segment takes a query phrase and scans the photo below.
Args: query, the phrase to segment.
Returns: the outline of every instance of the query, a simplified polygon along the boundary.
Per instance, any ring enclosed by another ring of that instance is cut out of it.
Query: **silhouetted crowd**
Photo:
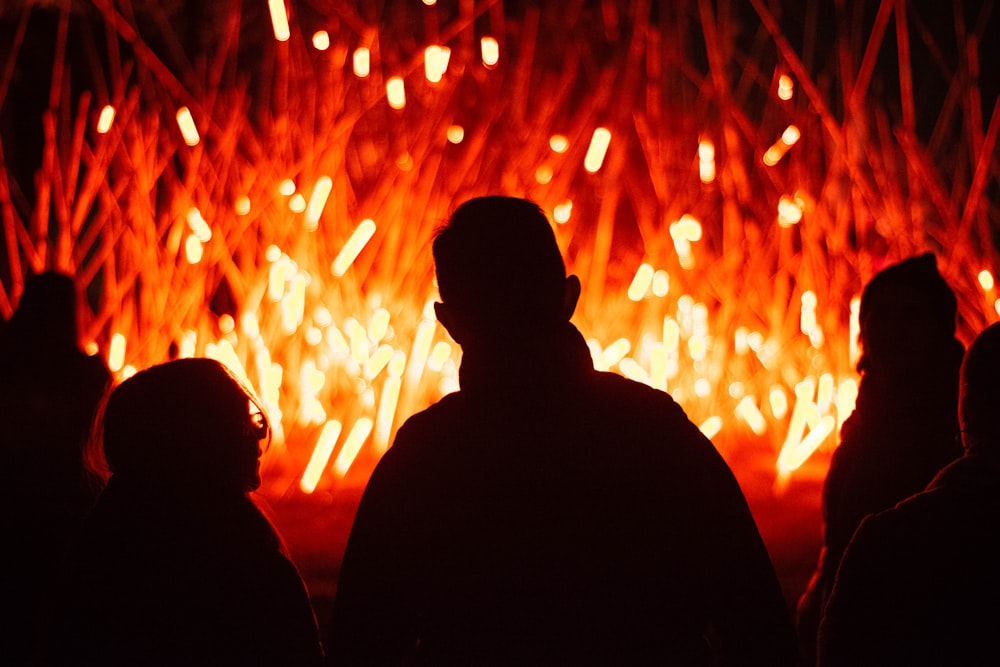
[[[435,315],[462,349],[460,389],[407,420],[369,479],[347,545],[329,625],[321,635],[305,586],[273,526],[253,501],[271,425],[258,400],[223,364],[205,358],[177,359],[140,371],[115,386],[105,364],[79,349],[75,284],[70,276],[46,272],[29,280],[13,317],[0,328],[0,409],[3,476],[0,665],[974,665],[998,663],[994,630],[1000,621],[1000,569],[993,564],[1000,523],[1000,323],[984,329],[966,352],[955,336],[957,301],[930,254],[909,258],[878,273],[863,290],[860,312],[861,376],[856,410],[844,424],[823,489],[824,546],[814,574],[794,613],[788,609],[767,551],[736,479],[715,448],[667,393],[594,368],[588,347],[571,321],[582,285],[567,273],[549,221],[539,207],[528,200],[497,196],[471,199],[455,210],[432,244],[439,295]]]

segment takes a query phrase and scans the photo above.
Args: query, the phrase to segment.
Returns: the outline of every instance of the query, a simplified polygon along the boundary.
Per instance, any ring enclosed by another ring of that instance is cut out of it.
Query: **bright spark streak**
[[[317,229],[320,218],[329,196],[332,189],[332,179],[328,176],[322,176],[317,180],[305,211],[304,220],[306,229],[310,231]]]
[[[708,438],[711,439],[720,432],[723,425],[723,422],[721,418],[717,416],[712,416],[707,419],[699,426],[699,430]]]
[[[769,396],[769,401],[772,415],[777,419],[780,420],[786,416],[788,408],[788,401],[786,391],[779,385],[775,385],[770,389]]]
[[[102,108],[97,125],[96,130],[99,134],[104,134],[109,131],[113,123],[116,111],[114,107],[110,105],[107,105]]]
[[[447,128],[446,134],[448,141],[453,144],[460,144],[464,139],[464,128],[459,125],[452,125]]]
[[[277,41],[283,42],[288,40],[290,36],[290,32],[287,13],[283,0],[268,0],[268,5],[274,34]]]
[[[555,206],[553,210],[553,219],[559,224],[564,224],[570,220],[573,206],[572,201],[568,200]]]
[[[194,234],[189,234],[186,239],[185,244],[185,257],[187,262],[193,265],[197,264],[202,260],[204,252],[203,245],[200,239]]]
[[[126,337],[120,333],[116,333],[111,337],[107,361],[109,369],[113,372],[117,372],[121,370],[124,365],[125,354],[126,350]]]
[[[451,356],[452,348],[450,344],[445,341],[440,341],[434,345],[427,361],[427,368],[438,373],[442,370],[445,363]]]
[[[373,236],[377,227],[372,219],[364,219],[357,227],[331,265],[333,276],[340,277],[344,275]]]
[[[300,481],[300,489],[307,494],[313,493],[331,456],[342,429],[341,423],[336,420],[330,420],[325,423]]]
[[[491,36],[484,36],[481,40],[481,56],[483,64],[487,69],[493,69],[498,64],[499,58],[499,45],[496,39]]]
[[[295,193],[296,189],[295,181],[290,178],[286,178],[279,182],[278,189],[279,193],[285,196],[290,196]]]
[[[377,453],[383,453],[388,448],[391,431],[395,418],[402,382],[401,378],[397,376],[392,376],[385,381],[381,395],[375,423],[374,442]]]
[[[212,239],[212,232],[210,227],[197,207],[191,207],[186,214],[186,220],[191,231],[198,240],[204,243]]]
[[[978,275],[978,282],[984,291],[989,291],[993,289],[995,285],[994,277],[990,271],[984,268]]]
[[[654,269],[649,263],[642,263],[638,268],[628,289],[627,294],[629,299],[634,302],[638,302],[642,300],[649,288],[655,273]]]
[[[239,196],[234,203],[234,209],[238,216],[244,216],[250,213],[251,209],[251,202],[248,196]]]
[[[798,469],[816,450],[833,431],[836,425],[835,419],[831,416],[825,416],[819,422],[797,446],[787,449],[783,449],[778,458],[777,466],[780,474],[786,475]]]
[[[653,274],[652,289],[653,294],[658,297],[664,297],[669,293],[670,277],[666,271],[662,270],[658,270]]]
[[[601,167],[605,158],[611,139],[611,133],[607,128],[599,127],[594,130],[593,135],[584,160],[584,166],[586,171],[590,173],[596,173]]]
[[[333,467],[336,474],[342,477],[346,474],[368,437],[371,433],[374,425],[370,418],[362,417],[357,420],[352,428],[334,462]]]
[[[424,52],[424,61],[425,77],[430,83],[439,83],[447,69],[450,58],[450,49],[446,47],[442,47],[438,45],[431,45],[426,48]]]
[[[558,134],[550,136],[549,145],[552,150],[557,153],[564,153],[568,149],[569,143],[567,138],[564,135]]]
[[[790,147],[796,143],[800,139],[801,135],[800,130],[794,125],[789,125],[782,134],[780,140],[786,146]]]
[[[387,99],[390,107],[397,110],[403,109],[406,104],[405,88],[403,78],[396,76],[390,78],[386,84]]]
[[[324,30],[316,31],[312,38],[312,43],[315,48],[320,51],[326,51],[330,46],[330,38],[328,32]]]
[[[176,120],[186,145],[193,147],[197,145],[200,141],[200,137],[192,116],[191,112],[187,106],[181,106],[176,113]]]
[[[794,83],[791,77],[787,75],[781,75],[779,78],[777,94],[780,99],[787,101],[792,99],[794,92]]]
[[[354,74],[359,78],[367,78],[370,73],[370,50],[366,47],[359,47],[354,52],[352,57]]]

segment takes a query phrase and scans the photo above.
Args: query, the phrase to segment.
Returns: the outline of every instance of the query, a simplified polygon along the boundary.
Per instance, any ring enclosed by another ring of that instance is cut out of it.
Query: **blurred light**
[[[777,94],[780,99],[787,101],[793,98],[794,90],[794,83],[791,77],[783,74],[779,77]]]
[[[126,341],[125,336],[120,333],[116,333],[111,336],[107,361],[109,369],[113,372],[117,372],[123,368],[126,349]]]
[[[203,257],[203,245],[196,235],[191,234],[186,238],[185,245],[185,257],[189,264],[198,264]]]
[[[276,40],[283,42],[288,40],[290,36],[290,32],[287,14],[283,0],[268,0],[268,4],[274,33]]]
[[[787,146],[791,147],[793,145],[800,139],[801,135],[800,130],[794,125],[789,125],[784,131],[781,136],[780,141]]]
[[[232,333],[235,329],[235,319],[229,314],[227,313],[222,315],[218,319],[218,326],[221,333],[226,334]]]
[[[312,43],[315,48],[320,51],[326,51],[330,45],[330,40],[328,32],[324,30],[319,30],[313,34]]]
[[[185,143],[189,146],[196,146],[200,141],[200,137],[191,113],[187,106],[181,106],[176,113],[176,120]]]
[[[305,214],[305,225],[308,230],[314,230],[318,227],[318,223],[332,188],[332,179],[328,176],[321,176],[317,181],[314,187],[307,206]]]
[[[376,225],[372,219],[364,219],[357,227],[331,265],[331,270],[336,277],[341,277],[355,260],[376,231]]]
[[[720,432],[723,425],[723,422],[721,418],[717,416],[711,416],[702,423],[699,427],[699,429],[705,437],[710,439],[716,436]]]
[[[796,201],[787,196],[782,196],[779,201],[778,206],[778,223],[780,227],[787,228],[792,226],[800,222],[802,218],[802,209]]]
[[[663,270],[658,270],[653,274],[652,291],[654,295],[661,298],[665,296],[669,293],[670,278],[668,273]]]
[[[280,181],[278,188],[279,193],[285,196],[290,196],[296,192],[296,186],[293,180],[289,178],[287,178]]]
[[[648,290],[654,275],[654,270],[652,266],[647,263],[642,263],[638,268],[628,289],[627,294],[629,299],[635,302],[641,301]]]
[[[550,137],[549,141],[549,145],[552,150],[557,153],[564,153],[568,149],[569,143],[567,138],[563,135],[559,134],[555,134]]]
[[[86,343],[83,348],[85,353],[89,356],[94,356],[98,354],[100,350],[99,346],[95,341],[91,340]]]
[[[283,254],[281,250],[277,245],[271,244],[265,250],[265,259],[270,262],[275,262],[279,260]]]
[[[307,204],[306,200],[300,193],[296,193],[289,199],[289,209],[296,213],[300,213],[306,210]]]
[[[110,130],[115,116],[115,108],[110,105],[105,105],[102,109],[97,124],[96,131],[100,134],[105,134]]]
[[[849,361],[851,366],[855,366],[860,358],[861,353],[860,348],[860,296],[853,296],[850,302],[849,310],[850,314],[849,319]]]
[[[587,172],[591,173],[595,173],[601,168],[611,139],[611,134],[609,130],[602,127],[597,127],[594,132],[584,160],[584,166]]]
[[[370,340],[377,343],[383,340],[388,332],[391,316],[388,310],[380,307],[374,312],[370,321],[367,333]]]
[[[564,224],[570,220],[573,206],[572,201],[567,200],[555,206],[553,213],[554,220],[559,224]]]
[[[191,207],[186,214],[186,220],[191,231],[197,238],[200,242],[208,242],[212,237],[212,231],[208,224],[204,219],[200,211],[197,207]]]
[[[447,140],[453,144],[460,144],[464,139],[464,128],[459,125],[450,125],[446,132]]]
[[[491,69],[497,65],[499,60],[499,45],[496,39],[491,36],[484,36],[481,40],[481,55],[483,64],[486,68]]]
[[[711,141],[702,139],[699,143],[698,151],[699,163],[699,172],[700,180],[704,183],[710,183],[714,181],[716,176],[715,157],[715,150],[714,145]]]
[[[430,83],[439,83],[447,70],[450,58],[450,48],[437,45],[431,45],[426,48],[424,52],[425,77]]]
[[[251,209],[251,200],[246,196],[239,196],[234,203],[234,209],[238,216],[244,216],[250,213]]]
[[[334,472],[341,477],[345,475],[354,461],[358,453],[370,434],[374,425],[372,420],[366,417],[362,417],[357,420],[346,439],[333,465]]]
[[[353,70],[355,75],[360,78],[365,78],[369,76],[370,72],[370,50],[366,47],[358,47],[353,54]]]
[[[766,432],[767,424],[765,419],[751,396],[745,396],[738,404],[735,410],[737,416],[743,419],[749,426],[755,435],[761,435]]]
[[[333,452],[342,429],[341,423],[336,420],[330,420],[325,423],[300,481],[299,487],[305,494],[310,494],[314,491]]]
[[[391,108],[399,110],[405,108],[406,102],[405,89],[403,80],[400,76],[390,77],[386,84],[386,90],[388,102]]]
[[[764,153],[763,162],[766,166],[773,166],[777,164],[785,153],[779,148],[772,146]]]
[[[702,398],[706,398],[711,395],[712,389],[711,384],[706,378],[698,378],[694,384],[694,391],[696,395]]]
[[[994,277],[990,271],[984,268],[978,275],[978,281],[983,290],[988,291],[992,290],[995,285]]]
[[[433,6],[436,4],[436,0],[422,0],[423,2],[426,6]]]
[[[427,361],[427,368],[433,371],[437,372],[441,371],[445,363],[450,357],[452,350],[451,345],[444,341],[440,341],[434,345]]]
[[[554,174],[550,165],[541,165],[536,169],[535,176],[536,182],[542,185],[546,185],[551,182],[551,180]]]
[[[784,388],[776,384],[771,387],[768,397],[772,415],[778,420],[782,419],[786,416],[788,408],[788,399]]]

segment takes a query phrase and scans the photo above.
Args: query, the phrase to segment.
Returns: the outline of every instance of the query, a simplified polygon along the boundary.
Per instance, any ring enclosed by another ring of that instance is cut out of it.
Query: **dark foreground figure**
[[[809,588],[799,603],[799,631],[805,653],[812,661],[819,619],[831,589],[843,552],[858,526],[867,515],[885,510],[925,488],[938,471],[963,453],[959,440],[958,407],[959,371],[965,349],[955,338],[956,300],[952,290],[938,273],[933,255],[925,254],[886,268],[871,280],[861,296],[860,333],[863,355],[858,368],[862,374],[856,408],[841,430],[841,443],[833,455],[823,490],[824,546]]]
[[[1000,537],[1000,324],[985,329],[971,346],[963,369],[961,414],[966,455],[942,470],[925,491],[883,513],[872,515],[862,523],[844,556],[820,631],[819,663],[824,667],[880,665],[985,665],[997,663],[997,629],[1000,625],[1000,569],[997,565],[996,551]]]
[[[62,593],[54,605],[48,659],[54,665],[322,665],[322,657],[315,620],[301,578],[281,550],[276,533],[247,495],[259,486],[260,441],[268,436],[268,423],[250,395],[220,363],[207,359],[182,359],[142,371],[113,390],[103,417],[103,449],[112,475],[72,554]]]
[[[35,647],[43,606],[57,566],[69,541],[100,491],[100,479],[88,473],[83,455],[96,409],[112,378],[101,359],[84,354],[78,342],[77,293],[72,277],[48,271],[30,279],[15,312],[0,333],[0,453],[0,532],[5,542],[0,559],[0,616],[4,619],[0,633],[0,665],[28,664]]]
[[[771,563],[738,484],[719,454],[668,395],[615,375],[594,371],[585,341],[569,321],[579,293],[579,280],[566,274],[552,230],[538,206],[524,200],[488,196],[462,204],[433,244],[441,302],[436,305],[438,318],[463,349],[459,391],[407,421],[372,476],[361,503],[344,558],[327,647],[332,664],[709,664],[788,665],[796,658],[792,628]]]

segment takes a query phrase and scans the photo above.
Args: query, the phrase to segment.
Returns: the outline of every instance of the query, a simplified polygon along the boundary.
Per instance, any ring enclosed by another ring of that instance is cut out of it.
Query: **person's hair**
[[[99,431],[107,464],[112,474],[167,485],[249,491],[258,486],[257,465],[262,441],[270,437],[269,423],[258,401],[222,363],[212,359],[192,358],[175,360],[140,371],[112,391],[103,410]]]
[[[551,225],[539,205],[524,199],[499,196],[488,196],[469,200],[456,209],[445,226],[439,230],[433,243],[433,253],[440,296],[445,303],[461,312],[469,319],[492,326],[508,323],[513,318],[531,322],[553,317],[560,311],[564,296],[566,270]]]
[[[993,448],[1000,454],[1000,424],[997,420],[997,415],[1000,411],[1000,323],[994,323],[980,333],[969,348],[962,368],[960,412],[966,448],[977,449],[985,445]]]

